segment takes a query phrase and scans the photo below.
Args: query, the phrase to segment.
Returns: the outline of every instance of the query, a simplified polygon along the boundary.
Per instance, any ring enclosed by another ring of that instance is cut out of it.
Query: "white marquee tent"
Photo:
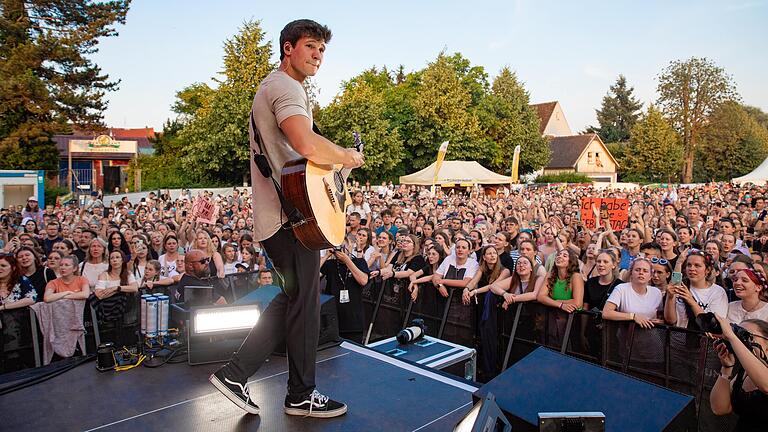
[[[768,157],[756,168],[751,172],[743,176],[735,178],[731,181],[737,184],[752,183],[756,185],[764,185],[768,180]]]
[[[447,186],[456,186],[482,184],[510,184],[510,177],[501,175],[487,169],[475,161],[444,161],[439,171],[436,184]],[[433,181],[435,172],[435,165],[434,161],[431,165],[415,173],[399,177],[400,184],[427,185],[431,185]]]

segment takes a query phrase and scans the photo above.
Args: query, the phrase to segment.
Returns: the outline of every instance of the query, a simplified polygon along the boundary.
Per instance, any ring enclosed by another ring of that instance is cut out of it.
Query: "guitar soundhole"
[[[334,178],[335,186],[337,190],[337,193],[341,194],[344,190],[344,180],[341,173],[338,171],[334,171]]]

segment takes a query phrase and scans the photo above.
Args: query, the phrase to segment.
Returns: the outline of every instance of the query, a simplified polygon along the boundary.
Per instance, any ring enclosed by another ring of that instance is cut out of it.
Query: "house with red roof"
[[[544,136],[565,136],[572,135],[572,131],[566,119],[561,106],[558,101],[552,101],[550,102],[541,103],[531,105],[536,111],[540,120],[540,133]]]
[[[618,163],[598,135],[593,133],[576,135],[572,133],[559,102],[554,101],[530,105],[537,111],[540,121],[540,133],[549,139],[551,154],[550,162],[543,170],[543,174],[576,173],[583,174],[591,178],[596,182],[617,182],[617,175]]]

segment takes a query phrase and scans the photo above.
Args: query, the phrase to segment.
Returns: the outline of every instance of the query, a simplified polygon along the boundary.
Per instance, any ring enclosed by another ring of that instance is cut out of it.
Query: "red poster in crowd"
[[[195,200],[193,207],[193,214],[197,214],[197,222],[202,223],[211,224],[211,225],[215,224],[216,215],[219,209],[218,206],[202,196],[198,196]]]
[[[612,230],[619,231],[627,227],[630,205],[628,199],[612,198],[590,198],[582,198],[581,203],[581,220],[586,228],[592,230],[596,229],[597,220],[594,209],[597,209],[600,214],[600,220],[610,220]]]

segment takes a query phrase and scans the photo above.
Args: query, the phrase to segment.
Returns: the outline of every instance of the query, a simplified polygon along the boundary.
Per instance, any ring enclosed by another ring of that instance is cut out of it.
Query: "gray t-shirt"
[[[269,161],[274,179],[279,183],[281,171],[286,162],[302,157],[290,146],[288,139],[278,125],[288,118],[297,115],[302,115],[312,120],[312,112],[308,96],[302,84],[281,70],[273,72],[264,79],[255,95],[252,110],[256,126],[260,134],[265,155]],[[251,157],[251,176],[253,187],[253,214],[254,223],[253,236],[255,241],[263,241],[274,235],[287,220],[281,209],[273,183],[262,176]],[[250,148],[259,150],[254,138],[254,132],[249,123]]]

